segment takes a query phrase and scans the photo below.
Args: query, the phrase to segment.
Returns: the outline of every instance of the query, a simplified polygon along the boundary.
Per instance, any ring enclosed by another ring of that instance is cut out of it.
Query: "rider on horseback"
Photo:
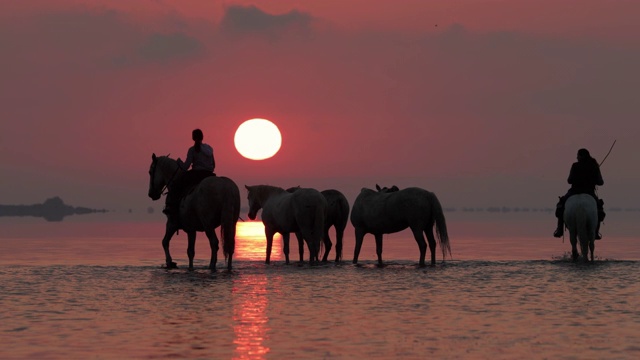
[[[595,198],[598,209],[598,224],[596,230],[596,239],[601,239],[601,235],[599,232],[600,226],[600,222],[604,220],[605,214],[603,208],[604,202],[598,198],[595,192],[597,186],[602,186],[604,183],[598,162],[592,157],[587,149],[581,148],[577,154],[577,162],[573,163],[567,180],[571,187],[565,195],[559,198],[555,214],[558,219],[557,228],[552,236],[557,237],[562,237],[564,232],[564,221],[563,217],[564,211],[564,205],[566,201],[571,195],[583,193],[591,195]]]
[[[162,211],[170,218],[177,219],[179,206],[181,200],[187,193],[192,188],[198,184],[205,178],[211,176],[215,176],[214,170],[215,168],[215,161],[213,153],[213,148],[209,145],[203,142],[203,132],[199,129],[192,130],[192,138],[195,145],[189,148],[185,162],[178,158],[178,163],[181,168],[186,171],[182,176],[178,176],[171,185],[166,198],[165,209]]]

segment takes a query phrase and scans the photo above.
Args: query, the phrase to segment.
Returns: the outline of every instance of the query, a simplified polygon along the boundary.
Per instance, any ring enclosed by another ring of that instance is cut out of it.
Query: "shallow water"
[[[640,355],[640,264],[636,261],[600,261],[591,266],[558,261],[451,261],[433,268],[422,269],[407,261],[392,261],[383,269],[368,261],[359,266],[330,264],[316,267],[239,261],[232,272],[209,273],[203,264],[194,272],[181,269],[168,271],[155,266],[100,266],[72,265],[4,267],[1,271],[3,358],[229,358],[247,359],[262,358],[436,358],[518,358],[534,356],[541,358],[634,358]]]
[[[135,358],[144,359],[167,358],[301,359],[402,358],[543,358],[566,359],[601,358],[636,359],[640,354],[640,267],[637,240],[631,237],[611,237],[597,243],[595,264],[574,263],[568,260],[569,242],[554,238],[471,235],[452,238],[453,259],[442,263],[439,251],[437,267],[417,268],[417,246],[407,233],[385,237],[385,268],[376,267],[374,238],[366,238],[359,266],[350,263],[353,249],[352,236],[345,239],[345,261],[317,266],[284,264],[279,241],[275,245],[270,266],[264,263],[264,239],[246,233],[239,237],[233,271],[208,272],[209,243],[200,238],[196,248],[196,270],[186,271],[186,241],[183,233],[172,242],[174,258],[182,268],[171,270],[160,268],[163,258],[158,236],[148,237],[144,225],[87,225],[87,229],[68,223],[69,230],[49,231],[48,236],[0,237],[0,332],[2,336],[1,359]],[[117,226],[134,227],[140,232],[127,231],[128,237],[117,234]],[[292,243],[293,258],[297,260],[297,245]],[[157,233],[157,225],[148,227]]]

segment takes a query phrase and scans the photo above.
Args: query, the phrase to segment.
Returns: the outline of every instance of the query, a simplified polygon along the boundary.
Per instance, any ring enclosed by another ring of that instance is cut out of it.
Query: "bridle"
[[[173,173],[167,182],[160,191],[160,195],[164,195],[164,191],[170,186],[179,170],[180,170],[180,166],[178,165]],[[152,162],[150,173],[152,181],[152,183],[154,178],[155,180],[155,175],[157,166],[158,158],[156,157]]]

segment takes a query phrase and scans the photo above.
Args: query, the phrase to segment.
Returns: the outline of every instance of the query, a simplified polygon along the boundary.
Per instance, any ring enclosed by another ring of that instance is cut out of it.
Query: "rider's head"
[[[200,129],[196,129],[192,131],[192,139],[197,142],[202,142],[203,140],[203,133]]]
[[[592,159],[588,150],[584,148],[582,148],[578,150],[577,156],[578,160],[587,160]]]

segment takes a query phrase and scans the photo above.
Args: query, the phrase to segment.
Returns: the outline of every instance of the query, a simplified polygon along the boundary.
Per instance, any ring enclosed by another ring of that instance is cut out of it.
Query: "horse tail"
[[[344,231],[348,222],[349,212],[349,204],[346,197],[342,196],[338,202],[338,212],[336,215],[336,223],[335,225],[337,233],[339,231],[344,234]],[[342,259],[342,248],[336,248],[336,252],[337,258],[340,262]]]
[[[319,206],[321,205],[316,205],[315,210],[315,215],[313,221],[313,232],[317,237],[319,246],[316,248],[317,253],[313,255],[318,258],[320,253],[324,250],[324,243],[323,239],[325,231],[324,227],[325,225],[325,221],[326,207]]]
[[[227,203],[227,206],[222,205],[221,224],[220,228],[221,236],[220,236],[222,243],[223,253],[225,257],[225,261],[227,261],[229,255],[234,253],[235,247],[236,224],[239,217],[240,210],[239,201],[239,192],[231,191],[224,197],[224,203]]]
[[[589,243],[594,240],[595,236],[595,228],[596,224],[590,219],[589,212],[585,206],[580,206],[576,208],[576,218],[575,216],[577,232],[582,254],[586,259]]]
[[[432,193],[433,198],[431,202],[432,206],[432,215],[435,219],[436,231],[438,239],[439,244],[441,248],[443,256],[443,260],[445,259],[447,252],[451,258],[451,250],[447,228],[443,210],[441,205],[437,197]]]

